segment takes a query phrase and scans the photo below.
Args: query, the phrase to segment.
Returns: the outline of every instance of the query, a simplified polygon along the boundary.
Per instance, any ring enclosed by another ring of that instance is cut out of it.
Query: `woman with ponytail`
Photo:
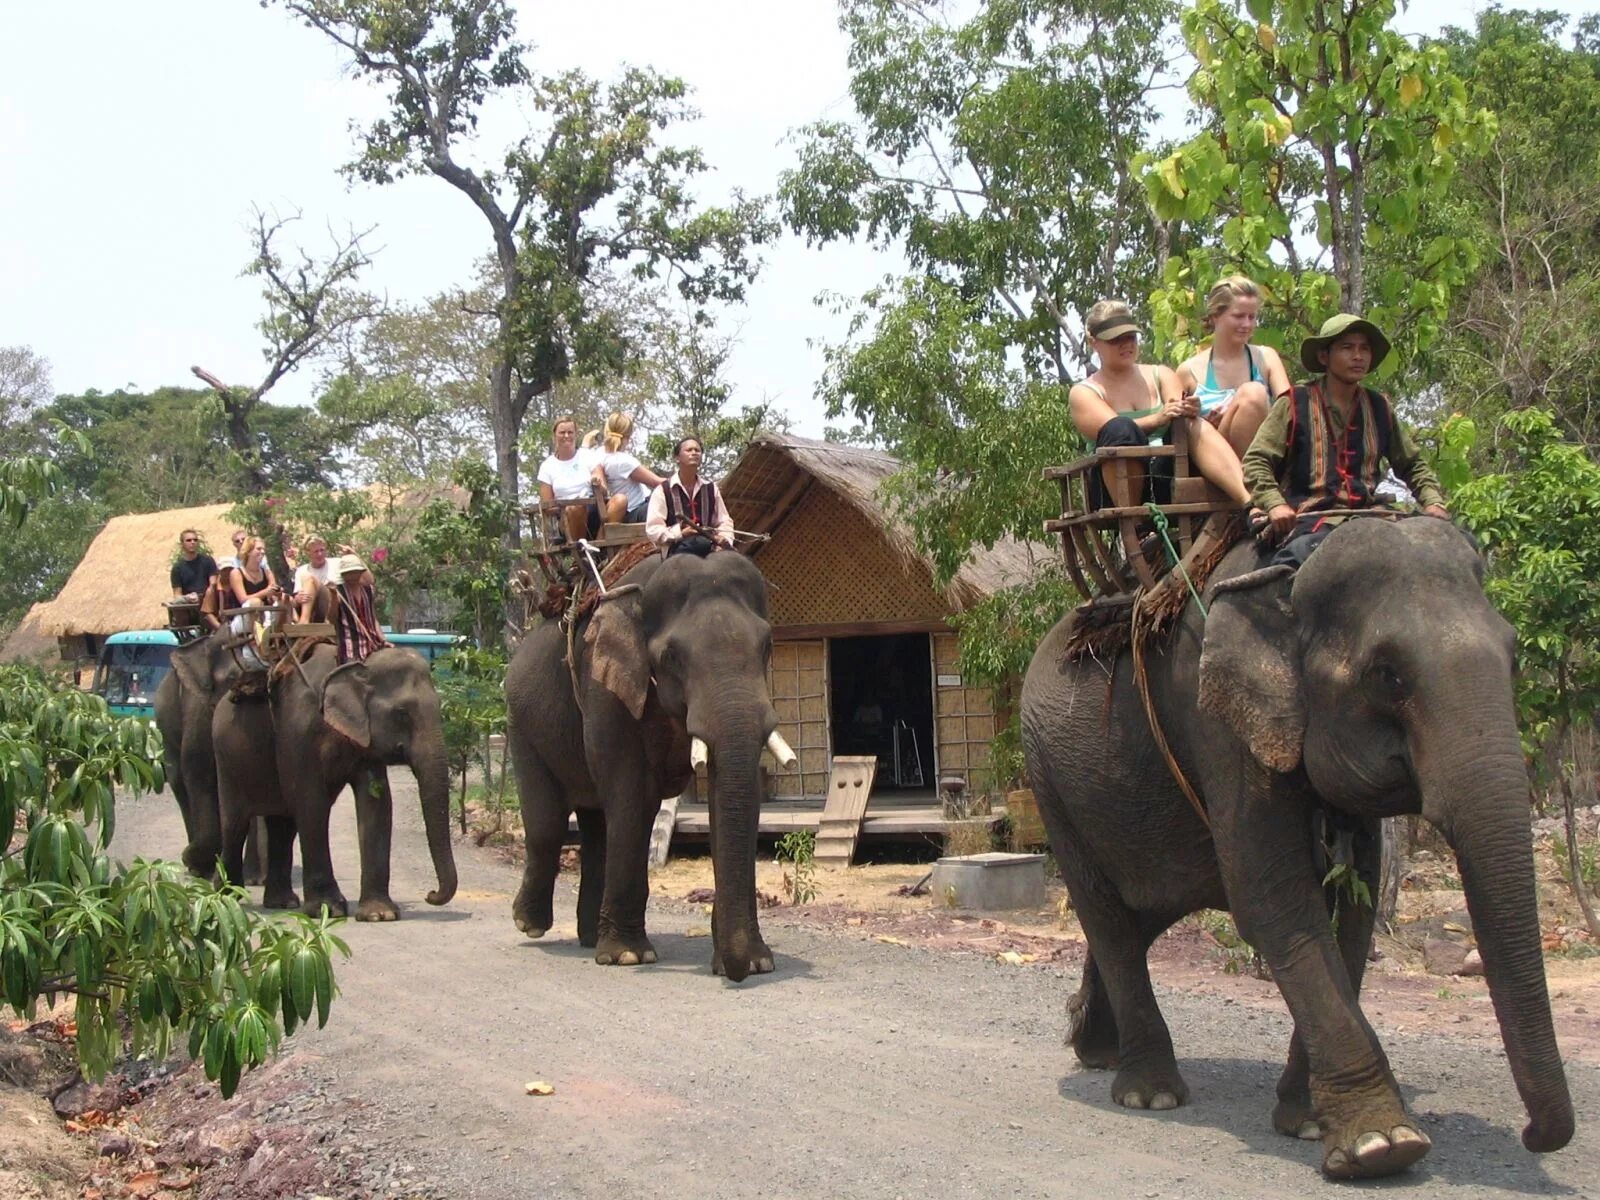
[[[630,413],[614,412],[606,419],[600,450],[600,458],[592,472],[593,482],[601,499],[604,521],[611,523],[644,523],[652,490],[664,482],[663,478],[641,464],[639,459],[627,449],[634,430],[634,421]]]

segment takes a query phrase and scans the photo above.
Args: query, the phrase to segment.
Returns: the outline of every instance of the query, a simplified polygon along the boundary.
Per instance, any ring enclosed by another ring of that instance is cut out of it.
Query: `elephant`
[[[388,893],[393,810],[385,766],[406,763],[417,779],[426,834],[439,886],[425,897],[430,905],[444,905],[454,896],[458,882],[449,827],[449,783],[440,704],[425,659],[409,650],[382,648],[363,661],[339,664],[334,646],[316,645],[300,667],[280,674],[265,697],[219,703],[211,726],[217,761],[223,836],[223,865],[230,878],[237,878],[246,827],[251,817],[264,816],[269,824],[265,905],[346,916],[350,910],[334,876],[329,844],[329,813],[345,785],[354,791],[361,853],[361,890],[354,918],[364,921],[391,921],[401,914]],[[291,888],[285,835],[293,830],[300,838],[305,896],[302,904]]]
[[[1511,1072],[1529,1117],[1522,1143],[1534,1153],[1561,1149],[1574,1133],[1574,1114],[1553,1028],[1541,953],[1529,817],[1529,790],[1513,700],[1514,633],[1483,594],[1481,559],[1469,539],[1445,519],[1417,516],[1399,520],[1353,519],[1337,527],[1301,569],[1269,565],[1251,540],[1231,548],[1204,589],[1205,612],[1191,600],[1168,638],[1144,645],[1151,715],[1147,715],[1129,650],[1109,664],[1065,654],[1073,618],[1057,623],[1033,656],[1020,697],[1025,761],[1051,844],[1089,945],[1081,985],[1068,1004],[1070,1044],[1085,1067],[1113,1070],[1112,1100],[1128,1108],[1171,1109],[1190,1099],[1149,979],[1146,954],[1153,940],[1181,917],[1205,907],[1231,911],[1240,933],[1267,962],[1295,1024],[1272,1118],[1278,1132],[1322,1142],[1322,1170],[1332,1178],[1380,1176],[1403,1170],[1424,1156],[1432,1144],[1405,1107],[1382,1047],[1358,1004],[1374,923],[1373,908],[1326,884],[1333,863],[1353,867],[1375,895],[1381,855],[1381,818],[1420,813],[1440,830],[1456,854]],[[1152,731],[1163,733],[1170,766]]]
[[[224,644],[226,633],[199,639],[173,649],[170,670],[158,686],[154,701],[157,727],[162,736],[165,773],[182,813],[187,843],[181,859],[192,873],[208,878],[214,875],[221,850],[221,828],[218,804],[217,768],[212,745],[212,720],[215,709],[239,673],[239,665]],[[253,823],[247,840],[241,882],[260,883],[265,875],[258,828]]]
[[[512,913],[516,926],[532,938],[542,937],[552,925],[553,889],[569,818],[576,810],[582,849],[577,921],[579,939],[601,965],[634,965],[657,961],[645,929],[649,839],[661,799],[682,792],[700,762],[707,766],[715,889],[712,970],[734,981],[774,970],[773,955],[761,936],[756,909],[755,868],[764,747],[785,764],[795,757],[781,737],[767,682],[772,640],[765,581],[748,557],[720,550],[704,558],[689,554],[647,559],[578,623],[573,639],[577,662],[568,666],[568,634],[561,620],[551,619],[529,630],[507,670],[508,746],[515,769],[527,843],[527,861]]]

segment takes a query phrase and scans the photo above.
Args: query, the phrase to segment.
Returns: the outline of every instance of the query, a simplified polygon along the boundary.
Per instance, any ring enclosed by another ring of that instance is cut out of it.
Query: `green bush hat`
[[[1374,323],[1354,314],[1340,313],[1325,321],[1317,336],[1307,338],[1302,342],[1301,361],[1304,368],[1313,375],[1325,373],[1325,368],[1318,357],[1319,352],[1329,347],[1333,341],[1351,330],[1360,330],[1368,335],[1373,351],[1371,370],[1376,371],[1391,350],[1390,340]]]

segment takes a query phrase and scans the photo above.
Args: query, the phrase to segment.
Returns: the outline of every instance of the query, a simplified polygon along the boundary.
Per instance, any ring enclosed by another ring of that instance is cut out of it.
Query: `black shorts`
[[[1095,449],[1149,445],[1149,437],[1130,417],[1118,416],[1103,424],[1096,438]],[[1170,503],[1174,468],[1172,456],[1165,456],[1145,460],[1146,475],[1141,502]],[[1105,488],[1100,471],[1096,470],[1088,476],[1089,505],[1094,509],[1110,507],[1110,500]]]

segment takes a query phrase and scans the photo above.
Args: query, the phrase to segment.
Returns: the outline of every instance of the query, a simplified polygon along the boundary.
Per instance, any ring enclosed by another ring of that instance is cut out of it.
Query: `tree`
[[[360,482],[380,482],[393,487],[444,480],[458,460],[469,455],[489,458],[493,447],[489,418],[489,386],[495,350],[494,302],[484,284],[468,289],[452,289],[416,306],[393,306],[367,323],[337,356],[337,367],[318,402],[318,411],[355,447],[345,472]]]
[[[1583,447],[1563,439],[1551,413],[1536,407],[1506,413],[1501,423],[1510,443],[1502,448],[1511,469],[1472,478],[1464,465],[1474,429],[1459,416],[1445,428],[1459,484],[1452,497],[1452,510],[1480,541],[1490,560],[1485,592],[1517,630],[1517,698],[1527,744],[1536,763],[1553,747],[1559,760],[1555,781],[1563,797],[1572,882],[1592,936],[1600,941],[1600,924],[1587,896],[1579,864],[1572,764],[1567,760],[1573,728],[1592,725],[1600,706],[1600,468]],[[1577,785],[1592,792],[1592,775]]]
[[[1467,87],[1469,103],[1492,109],[1498,117],[1495,138],[1473,152],[1463,153],[1448,203],[1435,208],[1433,222],[1472,232],[1481,266],[1470,283],[1456,290],[1437,354],[1441,405],[1473,415],[1483,428],[1494,428],[1504,410],[1536,405],[1548,408],[1570,434],[1592,447],[1600,438],[1600,336],[1593,316],[1600,310],[1600,196],[1593,183],[1600,174],[1600,57],[1591,41],[1600,21],[1592,16],[1579,26],[1572,44],[1562,44],[1568,21],[1555,13],[1490,10],[1479,13],[1475,30],[1447,29],[1441,43]],[[1492,445],[1484,445],[1479,457],[1492,457]]]
[[[501,494],[513,507],[519,499],[519,438],[529,403],[568,378],[613,376],[634,356],[628,340],[594,303],[594,286],[610,272],[625,271],[641,278],[670,277],[686,300],[699,304],[739,300],[758,267],[749,250],[775,233],[758,203],[736,195],[727,207],[696,207],[689,183],[706,168],[699,151],[660,143],[660,132],[692,118],[683,81],[634,68],[605,86],[574,70],[541,77],[528,70],[508,0],[419,0],[401,7],[388,0],[277,0],[348,53],[356,73],[387,89],[388,113],[366,126],[350,175],[386,184],[409,174],[430,173],[461,192],[490,226],[496,271],[497,352],[490,380],[490,409]],[[484,106],[496,93],[525,95],[538,115],[537,127],[506,150],[498,168],[472,166],[463,158]]]
[[[215,391],[218,415],[237,462],[239,492],[263,496],[278,482],[269,472],[263,454],[261,432],[254,419],[266,394],[284,377],[315,357],[350,328],[370,319],[378,309],[376,301],[352,288],[354,279],[370,262],[355,231],[334,239],[333,251],[323,260],[299,250],[297,262],[288,261],[274,243],[286,226],[301,217],[279,218],[256,210],[253,232],[255,255],[243,273],[261,279],[266,312],[258,327],[264,339],[263,357],[267,367],[257,384],[231,387],[199,365],[190,369]]]
[[[101,1077],[123,1049],[126,1024],[134,1052],[164,1058],[174,1037],[187,1035],[188,1048],[228,1097],[244,1071],[263,1062],[281,1037],[314,1014],[325,1025],[335,989],[331,953],[349,953],[328,922],[297,918],[285,925],[264,921],[242,907],[244,892],[187,878],[179,864],[135,860],[131,867],[116,866],[106,853],[114,826],[114,788],[136,793],[159,789],[163,781],[159,734],[149,721],[112,718],[101,698],[48,680],[32,669],[6,665],[0,668],[0,1003],[31,1020],[41,999],[75,996],[76,1051],[85,1076]],[[51,474],[48,464],[7,458],[0,465],[25,504],[38,501]]]
[[[1423,246],[1410,241],[1426,208],[1444,196],[1460,151],[1480,146],[1492,128],[1491,116],[1470,104],[1442,46],[1413,47],[1392,27],[1396,0],[1355,0],[1332,6],[1313,0],[1197,0],[1182,16],[1183,33],[1197,64],[1187,89],[1203,120],[1202,131],[1167,154],[1144,153],[1138,160],[1152,207],[1163,222],[1220,224],[1220,235],[1168,260],[1153,300],[1159,346],[1166,357],[1184,357],[1192,346],[1197,299],[1227,269],[1241,269],[1263,284],[1273,307],[1291,329],[1315,328],[1335,310],[1363,312],[1393,334],[1399,352],[1383,368],[1391,372],[1436,338],[1451,295],[1473,268],[1473,242],[1468,230],[1440,231]]]
[[[849,36],[856,123],[824,122],[803,132],[796,167],[781,178],[779,196],[787,223],[813,243],[860,238],[904,252],[912,273],[872,290],[856,304],[848,343],[829,349],[822,390],[831,419],[847,413],[907,463],[892,496],[942,580],[950,578],[976,543],[990,544],[1003,535],[1035,536],[1050,509],[1039,468],[1075,457],[1080,445],[1068,421],[1061,386],[1085,370],[1090,358],[1077,316],[1106,294],[1139,297],[1149,291],[1165,232],[1152,220],[1130,161],[1150,136],[1153,79],[1166,68],[1175,6],[1165,0],[985,0],[968,20],[948,21],[931,7],[880,0],[845,0],[840,23]]]
[[[13,429],[26,423],[37,409],[47,406],[53,396],[48,361],[24,346],[0,347],[0,449],[6,449]]]

